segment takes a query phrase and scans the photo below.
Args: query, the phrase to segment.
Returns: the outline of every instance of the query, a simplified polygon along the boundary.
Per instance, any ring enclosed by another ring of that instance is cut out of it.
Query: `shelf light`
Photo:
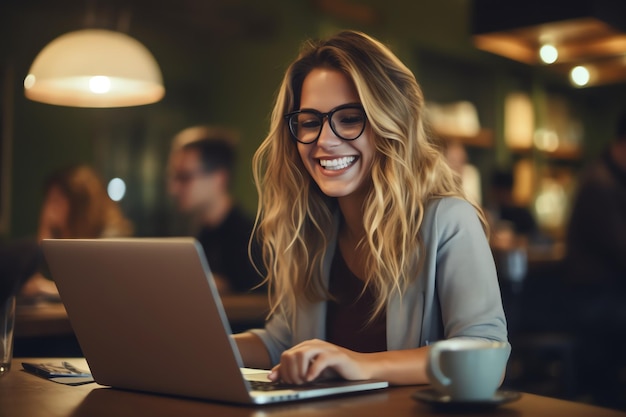
[[[549,152],[553,152],[557,150],[559,146],[559,138],[556,132],[552,130],[543,128],[538,128],[535,133],[533,140],[536,148],[542,151]]]
[[[124,181],[120,178],[117,177],[110,180],[107,186],[107,192],[111,200],[118,202],[123,199],[126,192],[126,185]]]

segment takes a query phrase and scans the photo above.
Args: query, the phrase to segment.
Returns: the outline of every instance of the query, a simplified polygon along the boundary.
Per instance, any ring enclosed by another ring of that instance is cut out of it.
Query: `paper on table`
[[[25,371],[50,380],[54,382],[69,385],[80,385],[92,382],[95,382],[90,372],[86,370],[82,370],[75,367],[69,362],[64,361],[59,364],[55,363],[36,363],[22,362],[22,365]]]
[[[93,378],[91,377],[54,377],[52,378],[48,378],[50,381],[67,385],[71,385],[74,386],[86,384],[90,383],[95,382]]]

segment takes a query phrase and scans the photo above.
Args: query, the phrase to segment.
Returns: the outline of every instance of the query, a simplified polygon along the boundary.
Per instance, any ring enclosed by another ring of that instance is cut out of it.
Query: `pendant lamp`
[[[24,81],[25,96],[32,100],[50,104],[77,107],[92,107],[96,108],[136,106],[157,102],[163,97],[165,92],[160,69],[155,59],[145,46],[133,38],[120,32],[101,29],[85,29],[64,34],[51,42],[37,55]]]

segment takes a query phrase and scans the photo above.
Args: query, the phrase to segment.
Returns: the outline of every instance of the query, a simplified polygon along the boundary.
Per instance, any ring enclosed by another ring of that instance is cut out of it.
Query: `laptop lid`
[[[243,364],[235,342],[230,336],[231,330],[202,248],[194,238],[127,238],[123,239],[93,239],[47,240],[42,241],[43,251],[78,340],[96,382],[119,388],[239,403],[267,403],[385,387],[388,383],[376,381],[349,382],[333,386],[322,384],[316,386],[270,392],[252,391],[240,368]],[[264,379],[256,371],[249,379]]]

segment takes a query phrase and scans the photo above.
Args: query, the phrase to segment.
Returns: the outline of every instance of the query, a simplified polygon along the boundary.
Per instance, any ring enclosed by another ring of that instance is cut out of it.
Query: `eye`
[[[337,120],[337,122],[345,125],[356,124],[360,124],[364,122],[365,118],[364,114],[360,110],[354,109],[348,109],[337,113],[335,117]]]
[[[298,120],[298,124],[300,128],[305,129],[315,129],[319,128],[320,124],[320,121],[318,117],[310,114],[301,114]]]

